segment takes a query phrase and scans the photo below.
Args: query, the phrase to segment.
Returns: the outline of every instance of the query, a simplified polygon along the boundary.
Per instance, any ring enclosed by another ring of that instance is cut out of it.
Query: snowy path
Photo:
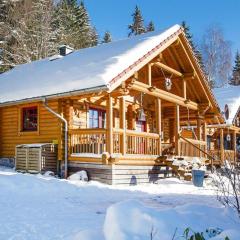
[[[148,207],[155,209],[162,210],[171,209],[177,206],[183,206],[186,204],[202,204],[208,206],[219,206],[213,191],[209,188],[200,189],[193,187],[190,183],[182,182],[176,179],[162,180],[158,185],[127,187],[113,187],[104,185],[97,183],[89,183],[73,182],[51,178],[26,174],[20,174],[1,168],[0,173],[0,239],[34,240],[49,239],[104,239],[103,234],[103,227],[107,210],[111,206],[116,203],[128,200],[130,201],[138,201]],[[86,235],[82,234],[86,231]]]

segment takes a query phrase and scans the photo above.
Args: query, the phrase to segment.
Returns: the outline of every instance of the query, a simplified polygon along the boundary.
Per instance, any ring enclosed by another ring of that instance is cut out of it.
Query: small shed
[[[16,160],[15,164],[16,170],[30,172],[42,172],[51,171],[55,173],[57,173],[57,146],[56,144],[48,143],[39,143],[37,144],[25,144],[17,145],[16,148]]]

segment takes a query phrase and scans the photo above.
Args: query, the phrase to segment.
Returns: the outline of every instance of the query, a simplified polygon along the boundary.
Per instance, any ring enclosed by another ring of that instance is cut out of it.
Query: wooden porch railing
[[[84,153],[101,154],[106,151],[106,130],[104,129],[70,129],[69,132],[70,140],[69,138],[70,144],[70,153],[73,154],[80,153]]]
[[[194,157],[198,156],[198,157],[207,155],[206,154],[205,150],[206,148],[206,142],[204,141],[197,140],[193,139],[185,138],[181,136],[180,137],[180,155],[183,156],[187,156]]]
[[[224,161],[222,160],[227,160],[232,163],[235,163],[236,154],[235,154],[234,150],[224,150],[223,159],[221,159],[221,151],[219,150],[208,150],[209,154],[210,154],[215,157],[215,163],[218,164],[222,163]]]
[[[141,132],[137,132],[133,130],[128,130],[124,131],[123,129],[114,129],[114,138],[113,136],[114,142],[114,152],[119,154],[120,150],[120,139],[123,134],[124,133],[125,134],[126,154],[131,154],[150,155],[159,155],[160,153],[159,144],[160,138],[158,134],[153,133]]]
[[[159,146],[159,135],[154,133],[138,132],[132,130],[128,130],[124,131],[123,129],[113,129],[113,153],[121,153],[121,139],[124,133],[125,136],[126,154],[131,154],[152,155],[160,155]],[[85,153],[97,154],[101,154],[106,151],[106,129],[73,129],[69,131],[70,154]]]

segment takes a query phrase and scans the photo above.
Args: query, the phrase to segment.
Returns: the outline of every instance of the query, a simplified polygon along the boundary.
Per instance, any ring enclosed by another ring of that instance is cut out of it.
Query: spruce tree
[[[128,26],[128,28],[130,31],[128,35],[129,37],[133,35],[138,35],[146,32],[146,30],[144,26],[144,21],[140,10],[137,5],[135,8],[135,9],[134,13],[132,15],[133,19],[133,23]]]
[[[56,9],[55,17],[56,19],[54,24],[56,29],[58,29],[59,34],[58,35],[58,40],[59,44],[67,44],[77,49],[89,47],[97,45],[98,41],[98,36],[97,32],[95,28],[91,26],[89,15],[82,1],[79,6],[77,0],[61,0]]]
[[[90,46],[94,46],[98,45],[99,36],[95,27],[93,27],[92,29],[91,27],[90,34]]]
[[[146,28],[146,31],[149,32],[156,30],[155,29],[155,27],[153,21],[150,21]]]
[[[193,36],[190,32],[190,27],[187,25],[185,21],[183,21],[182,24],[181,24],[184,31],[185,35],[189,42],[198,61],[203,71],[204,71],[204,66],[202,58],[202,54],[201,53],[198,49],[197,44],[196,46],[193,40]]]
[[[234,64],[232,76],[229,82],[232,85],[240,85],[240,55],[238,51],[237,52],[235,58],[235,64]]]
[[[106,31],[104,35],[102,43],[108,43],[112,41],[111,35],[109,31]]]

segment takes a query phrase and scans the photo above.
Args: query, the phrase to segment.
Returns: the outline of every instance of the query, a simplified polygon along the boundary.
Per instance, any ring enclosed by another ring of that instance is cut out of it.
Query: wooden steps
[[[167,158],[163,160],[164,164],[166,164],[166,166],[170,167],[175,174],[177,176],[181,179],[183,179],[187,181],[191,181],[192,179],[192,172],[193,162],[191,162],[191,160],[185,157],[180,157],[174,156],[176,157]],[[209,160],[201,160],[202,164],[207,165],[209,164]]]

